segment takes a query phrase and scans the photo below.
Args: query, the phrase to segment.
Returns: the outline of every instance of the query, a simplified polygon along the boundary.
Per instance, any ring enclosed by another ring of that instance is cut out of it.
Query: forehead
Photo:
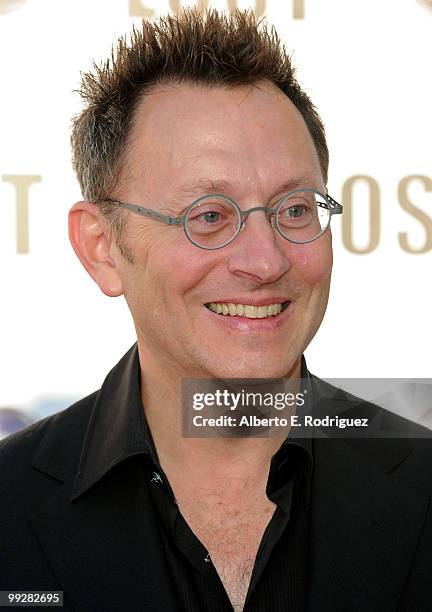
[[[127,149],[129,184],[133,188],[163,197],[163,190],[175,188],[197,192],[204,187],[206,191],[214,185],[232,185],[240,191],[247,186],[264,189],[271,188],[272,183],[308,181],[308,186],[322,187],[321,171],[315,146],[302,116],[289,99],[273,84],[264,82],[249,86],[227,87],[205,87],[201,85],[165,83],[144,96],[136,111],[130,132]]]

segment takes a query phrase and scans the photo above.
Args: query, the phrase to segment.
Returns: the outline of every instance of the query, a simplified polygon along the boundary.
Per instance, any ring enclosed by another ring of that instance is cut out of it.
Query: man
[[[183,437],[181,427],[182,381],[190,379],[305,379],[321,398],[329,388],[309,375],[301,356],[319,327],[327,304],[332,263],[330,217],[342,209],[327,193],[328,155],[323,126],[313,106],[294,78],[293,68],[275,33],[258,27],[251,14],[188,13],[146,24],[134,33],[129,44],[121,40],[113,59],[83,77],[82,94],[87,106],[74,121],[72,140],[74,165],[85,198],[70,209],[70,239],[81,263],[107,296],[125,296],[137,333],[137,343],[108,375],[100,391],[3,442],[0,453],[3,495],[0,584],[3,590],[63,590],[66,610],[239,611],[429,610],[432,604],[430,565],[432,559],[430,517],[431,452],[429,440],[296,438],[280,434],[263,437]],[[407,424],[371,405],[362,405],[362,414],[382,430],[400,431]],[[337,413],[355,414],[359,403],[344,395],[325,404]]]

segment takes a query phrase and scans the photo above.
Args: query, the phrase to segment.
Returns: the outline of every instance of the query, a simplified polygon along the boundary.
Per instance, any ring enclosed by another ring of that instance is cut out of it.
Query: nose
[[[272,226],[265,212],[261,210],[254,212],[245,219],[241,230],[231,246],[228,262],[228,269],[235,275],[246,279],[257,285],[276,282],[279,278],[289,270],[290,265],[288,256],[289,250],[289,243],[282,238]]]

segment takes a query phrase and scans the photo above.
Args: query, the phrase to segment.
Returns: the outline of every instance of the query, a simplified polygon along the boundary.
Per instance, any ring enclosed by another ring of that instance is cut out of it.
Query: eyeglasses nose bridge
[[[267,219],[271,225],[275,225],[274,220],[272,224],[271,217],[275,215],[275,210],[262,206],[258,206],[250,208],[244,211],[240,211],[241,221],[239,231],[244,231],[246,221],[249,217],[252,212],[261,211],[265,212]]]

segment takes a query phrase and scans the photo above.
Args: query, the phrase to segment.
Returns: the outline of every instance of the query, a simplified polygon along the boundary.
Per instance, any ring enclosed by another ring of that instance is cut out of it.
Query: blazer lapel
[[[146,483],[143,479],[142,456],[129,459],[128,470],[114,470],[101,482],[81,497],[71,503],[71,480],[59,486],[57,492],[32,514],[31,524],[55,574],[62,585],[66,596],[77,610],[116,610],[177,611],[178,607],[173,589],[156,518],[150,508],[150,499]]]
[[[407,442],[403,440],[349,440],[321,438],[314,440],[314,457],[316,465],[313,479],[310,533],[310,568],[309,581],[310,587],[308,611],[346,610],[388,612],[396,610],[415,552],[427,511],[428,498],[415,490],[411,490],[394,475],[390,477],[386,472],[399,463],[408,453]],[[376,459],[380,456],[387,465],[379,467],[367,461],[367,457],[374,453],[364,453],[372,444]]]

